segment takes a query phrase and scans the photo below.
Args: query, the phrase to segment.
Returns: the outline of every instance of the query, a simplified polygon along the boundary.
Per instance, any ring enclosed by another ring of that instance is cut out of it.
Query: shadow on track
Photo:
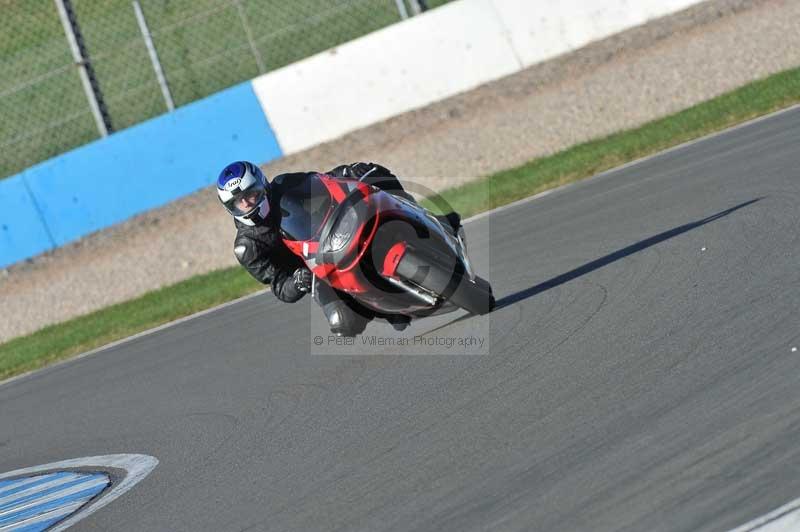
[[[468,313],[437,327],[433,329],[420,334],[419,337],[424,337],[432,334],[450,326],[470,318],[474,317],[474,315]]]
[[[504,297],[498,300],[495,311],[511,305],[573,280],[621,259],[701,226],[717,220],[743,208],[758,202],[764,198],[756,198],[715,214],[703,219],[674,228],[628,246],[603,257],[594,260],[579,267],[536,285]]]

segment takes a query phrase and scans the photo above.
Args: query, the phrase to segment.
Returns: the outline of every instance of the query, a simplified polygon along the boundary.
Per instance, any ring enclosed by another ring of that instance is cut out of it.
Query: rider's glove
[[[356,162],[349,165],[350,173],[352,175],[345,177],[350,177],[361,180],[373,180],[379,178],[394,177],[391,171],[382,165],[370,162]]]
[[[309,269],[305,268],[298,268],[293,274],[293,282],[295,287],[298,291],[302,293],[306,293],[310,291],[312,284],[313,275]]]
[[[370,175],[377,171],[376,165],[369,163],[361,162],[357,162],[349,165],[351,176],[356,179],[360,179],[366,175]]]

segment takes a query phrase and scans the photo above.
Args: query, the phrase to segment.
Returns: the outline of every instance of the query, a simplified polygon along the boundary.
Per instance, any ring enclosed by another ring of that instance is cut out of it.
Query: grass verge
[[[17,338],[0,345],[0,380],[45,366],[53,362],[64,359],[173,320],[223,303],[262,289],[262,285],[250,277],[243,269],[237,267],[214,271],[146,294],[133,300],[114,305],[68,321],[46,327],[30,335]]]
[[[466,185],[445,191],[441,194],[464,217],[526,197],[544,190],[579,180],[664,149],[800,102],[800,68],[777,74],[681,112],[634,129],[582,144],[548,157],[537,159],[519,167],[492,175]],[[211,272],[147,294],[132,301],[119,304],[41,330],[0,345],[0,379],[32,370],[170,321],[259,290],[261,286],[239,267]]]
[[[578,145],[548,157],[536,159],[519,167],[504,171],[443,192],[441,196],[465,217],[527,197],[542,191],[582,179],[637,159],[769,113],[800,103],[800,67],[760,80],[678,113],[646,124],[636,129],[628,130]]]

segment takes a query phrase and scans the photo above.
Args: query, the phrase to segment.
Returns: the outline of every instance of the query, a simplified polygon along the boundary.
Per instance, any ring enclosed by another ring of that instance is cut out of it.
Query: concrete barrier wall
[[[216,170],[231,160],[244,159],[264,162],[332,140],[344,134],[492,81],[647,21],[696,4],[702,0],[459,0],[262,76],[47,161],[0,183],[0,267],[28,258],[191,193],[213,182]]]
[[[252,80],[254,89],[275,131],[284,153],[291,154],[334,139],[344,134],[470,89],[656,18],[696,4],[701,0],[460,0]]]
[[[285,153],[291,154],[338,137],[343,134],[442,99],[520,70],[521,66],[505,32],[505,28],[490,0],[460,0],[306,59],[253,80],[254,89],[271,123],[275,125],[278,139]]]
[[[43,221],[40,211],[24,180],[23,176],[17,175],[0,181],[0,242],[0,264],[6,265],[25,258],[39,254],[52,248],[54,244]]]
[[[233,159],[267,161],[282,156],[281,150],[253,92],[251,83],[247,82],[59,156],[32,167],[13,177],[0,181],[0,266],[5,266],[77,239],[92,232],[122,221],[142,212],[165,204],[209,185],[216,177],[216,172]]]
[[[590,43],[645,23],[650,20],[684,9],[698,3],[697,0],[491,0],[506,30],[512,46],[524,68],[575,50]]]

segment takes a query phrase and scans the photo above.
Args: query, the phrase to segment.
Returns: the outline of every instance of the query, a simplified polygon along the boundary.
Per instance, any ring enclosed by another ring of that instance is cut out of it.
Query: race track
[[[0,472],[77,457],[138,452],[158,458],[160,464],[138,486],[70,529],[151,531],[361,530],[726,531],[800,496],[800,350],[800,275],[800,110],[795,109],[500,211],[467,226],[471,248],[495,286],[500,308],[487,318],[461,320],[430,333],[441,337],[487,336],[488,355],[391,356],[392,349],[377,349],[383,356],[322,356],[311,340],[319,312],[309,301],[284,306],[269,296],[256,297],[80,359],[0,386]],[[439,318],[415,325],[412,336],[448,322]],[[386,335],[388,328],[377,323],[367,333]]]

